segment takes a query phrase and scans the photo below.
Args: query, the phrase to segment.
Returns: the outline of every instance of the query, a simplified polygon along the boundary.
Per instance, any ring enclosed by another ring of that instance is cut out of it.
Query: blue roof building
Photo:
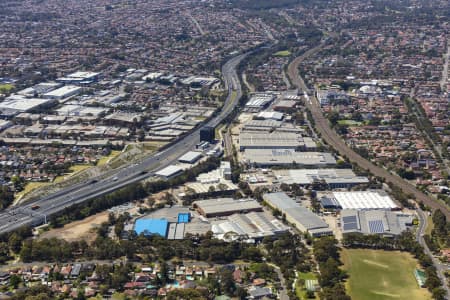
[[[165,219],[138,219],[135,224],[135,228],[134,229],[138,235],[142,233],[144,233],[144,235],[152,235],[156,234],[166,238],[169,224],[167,220]]]
[[[189,223],[190,221],[190,213],[179,213],[178,216],[178,223]]]

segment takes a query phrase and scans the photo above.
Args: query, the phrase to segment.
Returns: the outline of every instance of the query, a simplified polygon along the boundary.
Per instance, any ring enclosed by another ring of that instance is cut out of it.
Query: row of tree
[[[351,299],[346,293],[344,285],[344,281],[347,277],[347,274],[340,267],[342,264],[340,260],[340,256],[338,242],[334,237],[328,236],[319,238],[314,241],[314,251],[313,249],[314,257],[318,264],[320,270],[319,281],[322,290],[319,295],[320,299],[329,300],[347,300]]]

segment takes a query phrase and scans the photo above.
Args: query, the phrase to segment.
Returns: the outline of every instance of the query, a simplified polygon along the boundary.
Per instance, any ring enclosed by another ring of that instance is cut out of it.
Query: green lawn
[[[337,122],[341,125],[355,126],[359,126],[362,125],[362,122],[360,122],[352,120],[340,120]]]
[[[427,219],[427,226],[425,234],[430,235],[431,235],[431,233],[434,228],[434,224],[431,216],[428,216]]]
[[[347,292],[353,299],[364,300],[379,300],[396,299],[421,300],[432,299],[427,289],[419,287],[415,279],[413,272],[417,266],[417,262],[410,254],[405,252],[361,249],[344,249],[341,254],[344,264],[344,268],[350,276],[346,284]]]
[[[287,57],[291,55],[291,52],[287,50],[283,50],[285,51],[279,51],[274,54],[274,56],[281,57]]]
[[[113,159],[117,156],[120,155],[121,151],[116,150],[112,150],[110,154],[108,156],[104,156],[98,160],[100,161],[97,162],[97,166],[101,166],[106,165],[109,161]]]

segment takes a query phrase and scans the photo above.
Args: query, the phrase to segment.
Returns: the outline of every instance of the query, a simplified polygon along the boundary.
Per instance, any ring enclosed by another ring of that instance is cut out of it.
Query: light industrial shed
[[[332,231],[329,227],[327,223],[318,216],[308,209],[301,206],[297,203],[284,192],[278,192],[276,193],[272,193],[264,194],[263,198],[266,203],[273,208],[279,210],[286,216],[286,220],[290,223],[295,225],[300,231],[307,232],[314,236],[331,235]]]
[[[245,149],[244,156],[248,164],[258,167],[285,166],[294,165],[300,166],[321,167],[332,166],[336,164],[336,160],[331,153],[317,152],[297,152],[291,149]]]
[[[372,190],[368,191],[362,191],[340,192],[333,192],[333,196],[335,200],[339,203],[339,206],[343,209],[369,210],[373,209],[390,210],[394,210],[399,208],[388,194],[382,190]]]
[[[193,205],[198,211],[201,214],[206,217],[227,216],[236,213],[248,212],[257,211],[262,211],[262,207],[256,200],[250,199],[244,199],[236,200],[232,198],[220,198],[216,199],[194,201]]]

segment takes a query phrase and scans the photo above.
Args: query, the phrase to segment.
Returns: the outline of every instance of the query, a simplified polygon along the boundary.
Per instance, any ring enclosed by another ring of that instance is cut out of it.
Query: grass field
[[[344,264],[344,268],[350,276],[347,282],[346,286],[348,294],[354,299],[363,300],[380,300],[397,299],[420,300],[431,299],[431,296],[427,290],[418,286],[413,273],[417,266],[417,262],[409,253],[403,252],[394,252],[378,250],[358,249],[344,249],[341,254]]]
[[[274,56],[281,57],[287,57],[291,55],[291,52],[287,50],[283,50],[285,51],[279,51],[274,54]]]
[[[117,150],[112,150],[110,154],[108,156],[104,156],[98,160],[97,165],[98,166],[102,166],[106,164],[111,160],[117,156],[122,152]]]
[[[340,120],[337,122],[341,125],[355,126],[359,126],[363,124],[364,123],[352,120]]]
[[[431,233],[434,228],[434,224],[431,216],[428,216],[427,219],[427,227],[425,233],[425,234],[430,235],[431,235]]]

